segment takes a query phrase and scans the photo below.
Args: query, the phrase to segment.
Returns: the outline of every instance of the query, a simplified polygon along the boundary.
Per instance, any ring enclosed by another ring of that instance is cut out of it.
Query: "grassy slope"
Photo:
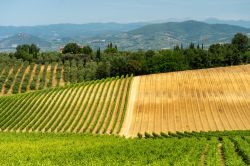
[[[229,158],[223,159],[221,154],[217,147],[220,142],[223,143],[224,148],[227,152],[226,155],[236,156],[239,163],[244,163],[240,155],[234,151],[228,151],[228,149],[234,149],[232,142],[227,137],[223,137],[223,139],[232,144],[226,144],[217,137],[211,139],[190,137],[192,138],[187,138],[143,139],[128,139],[110,136],[97,136],[73,134],[32,134],[0,133],[0,165],[92,165],[143,165],[147,164],[154,165],[199,165],[205,163],[213,163],[213,165],[219,165],[230,162],[233,164],[232,159]],[[249,143],[245,140],[249,140],[249,136],[244,136],[243,139],[237,136],[231,136],[230,139],[238,141],[240,148],[247,151]],[[250,157],[248,153],[246,157]]]
[[[113,87],[108,86],[108,89],[104,90],[105,85],[113,81],[114,80],[109,78],[105,80],[100,80],[82,83],[80,84],[73,84],[68,86],[27,93],[15,95],[2,97],[0,99],[0,131],[14,131],[23,132],[27,131],[52,132],[67,132],[65,131],[85,133],[86,132],[97,133],[93,130],[100,127],[101,130],[107,129],[109,125],[114,123],[114,129],[107,132],[119,134],[119,129],[123,122],[123,117],[118,123],[116,119],[122,118],[118,115],[124,115],[126,110],[122,107],[112,107],[110,110],[118,113],[107,116],[102,116],[101,115],[105,113],[100,111],[106,110],[105,105],[100,101],[101,97],[105,95],[109,89],[113,89],[116,84],[112,84]],[[112,106],[118,105],[120,103],[125,103],[125,101],[128,96],[126,95],[129,90],[128,86],[124,84],[117,89],[123,96],[116,99],[111,98],[110,96],[105,98],[110,104]],[[130,82],[132,77],[120,78],[116,77],[119,82]],[[104,121],[105,118],[108,122],[101,126],[97,120]],[[81,90],[86,89],[84,93]],[[102,120],[98,117],[102,117]],[[106,133],[106,131],[102,133]]]

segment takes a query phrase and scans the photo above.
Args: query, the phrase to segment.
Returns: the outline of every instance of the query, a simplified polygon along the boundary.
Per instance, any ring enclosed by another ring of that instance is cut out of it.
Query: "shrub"
[[[138,132],[137,137],[141,139],[143,136],[140,132],[139,134]]]

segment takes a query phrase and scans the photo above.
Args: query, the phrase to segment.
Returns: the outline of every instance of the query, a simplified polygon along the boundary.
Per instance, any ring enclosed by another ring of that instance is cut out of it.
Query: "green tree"
[[[248,51],[244,53],[242,59],[243,62],[246,63],[250,63],[250,51]]]
[[[101,52],[100,48],[98,48],[96,54],[96,60],[98,63],[101,59]]]
[[[89,55],[93,52],[92,48],[89,46],[84,46],[82,49],[82,53]]]
[[[109,43],[111,44],[108,44],[107,48],[103,51],[106,53],[117,53],[118,51],[118,49],[116,45],[113,47],[113,43]]]
[[[248,48],[248,44],[249,40],[247,36],[240,33],[237,33],[232,40],[232,44],[235,46],[236,46],[237,49],[242,52],[246,52]]]
[[[106,62],[100,62],[98,65],[96,72],[96,78],[99,79],[106,78],[110,76],[110,63]]]
[[[190,43],[189,48],[190,49],[195,49],[195,44],[194,43]]]
[[[38,54],[40,50],[40,48],[38,48],[35,44],[31,44],[30,46],[29,53],[32,54],[34,59],[37,59],[38,58]]]
[[[242,59],[241,55],[239,51],[236,47],[235,45],[231,45],[229,44],[230,45],[225,45],[224,51],[225,57],[224,57],[226,65],[238,65],[240,64]]]
[[[89,81],[90,80],[95,80],[96,78],[97,63],[95,62],[90,62],[86,63],[86,65],[84,69],[84,76],[85,80]]]
[[[224,63],[225,56],[225,52],[224,54],[225,50],[224,45],[218,44],[214,44],[210,46],[208,51],[211,62],[211,66],[213,67],[222,66],[226,65]]]
[[[40,50],[35,44],[27,45],[29,44],[23,44],[25,45],[20,45],[16,47],[15,57],[19,59],[23,59],[25,61],[33,61],[31,60],[36,59],[38,58],[38,54]]]
[[[63,54],[70,53],[75,54],[79,54],[81,52],[81,48],[77,45],[79,44],[73,43],[69,43],[64,47],[63,52]]]
[[[148,50],[145,54],[146,60],[148,58],[152,58],[155,54],[156,53],[152,50]]]

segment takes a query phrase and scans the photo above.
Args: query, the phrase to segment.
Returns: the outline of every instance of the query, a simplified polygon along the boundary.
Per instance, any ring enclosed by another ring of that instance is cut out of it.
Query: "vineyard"
[[[126,139],[121,137],[107,136],[99,136],[75,134],[63,134],[15,133],[0,133],[0,164],[3,165],[85,165],[112,165],[206,165],[221,166],[225,165],[230,166],[242,166],[250,164],[250,135],[249,131],[236,131],[234,132],[222,132],[198,133],[172,134],[166,137],[165,133],[163,136],[148,137],[140,139]]]
[[[128,137],[135,137],[138,133],[142,134],[147,133],[173,132],[210,131],[239,130],[250,130],[250,65],[240,65],[242,66],[227,67],[208,69],[185,71],[150,75],[135,77],[132,83],[131,93],[128,103],[128,108],[123,130],[121,132],[122,135],[126,135]]]
[[[92,79],[90,74],[91,72],[84,68],[84,62],[80,60],[77,62],[74,60],[61,62],[57,62],[41,64],[30,63],[27,61],[24,62],[20,60],[13,60],[7,63],[0,63],[0,95],[8,95],[27,92],[36,90],[40,90],[52,87],[56,87],[63,86],[70,83],[80,83],[84,81]]]
[[[80,76],[83,71],[78,68],[82,64],[73,62],[57,63],[40,65],[20,62],[17,66],[6,65],[2,64],[1,81],[3,94],[18,93],[13,95],[0,96],[0,165],[66,165],[104,165],[108,163],[110,165],[210,165],[221,166],[250,165],[250,88],[248,83],[250,79],[250,65],[187,71],[133,77],[129,75],[98,80],[82,81],[86,78]]]
[[[39,64],[35,64],[33,63],[29,64],[29,62],[16,61],[13,63],[6,64],[4,63],[0,63],[0,95],[7,95],[21,93],[28,91],[40,90],[44,89],[48,87],[53,87],[62,86],[64,85],[63,72],[63,68],[61,63],[53,63],[49,64],[47,63],[43,65]]]
[[[125,135],[127,137],[135,137],[139,134],[151,133],[158,134],[165,132],[219,131],[232,130],[250,130],[250,86],[248,83],[250,80],[250,66],[248,65],[177,72],[157,74],[133,77],[125,76],[92,81],[83,81],[85,77],[80,77],[84,71],[80,70],[83,64],[74,61],[62,63],[55,63],[42,65],[36,64],[30,64],[20,61],[19,65],[14,66],[1,64],[2,71],[1,73],[2,93],[4,94],[13,92],[18,94],[0,97],[0,131],[37,132],[57,132],[113,134]],[[32,91],[37,89],[38,91],[23,93],[18,92]]]
[[[128,99],[128,94],[132,78],[127,75],[126,77],[120,77],[103,79],[101,80],[91,81],[54,88],[47,88],[47,89],[34,92],[24,93],[8,96],[0,97],[0,131],[33,132],[61,132],[82,133],[119,134],[123,123],[126,112],[126,107]],[[43,81],[44,86],[49,85],[51,81]],[[50,68],[52,71],[52,67],[45,67],[43,68]]]

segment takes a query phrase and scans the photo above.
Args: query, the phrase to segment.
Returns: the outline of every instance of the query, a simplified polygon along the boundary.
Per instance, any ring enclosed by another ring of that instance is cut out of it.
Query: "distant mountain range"
[[[35,43],[36,45],[42,49],[46,49],[51,47],[51,43],[45,40],[35,36],[27,34],[21,33],[19,33],[15,35],[2,40],[1,42],[0,40],[0,48],[11,49],[15,48],[17,45],[26,44],[31,44]]]
[[[210,24],[203,22],[195,21],[191,21],[159,23],[155,24],[147,23],[133,23],[129,24],[107,23],[84,24],[80,25],[76,24],[59,24],[43,26],[25,27],[14,27],[0,26],[0,51],[13,50],[16,45],[35,43],[44,50],[55,50],[69,42],[76,42],[83,45],[90,45],[95,48],[99,47],[103,48],[110,42],[117,44],[120,49],[125,50],[150,49],[154,49],[171,48],[176,45],[180,45],[187,46],[190,42],[208,45],[215,43],[223,43],[230,42],[234,34],[240,32],[250,36],[250,29],[248,28],[233,25],[223,24]]]
[[[222,20],[215,18],[209,18],[205,20],[204,21],[204,22],[212,24],[227,24],[232,25],[239,26],[247,28],[250,28],[250,21],[242,20]]]
[[[240,32],[245,34],[250,35],[250,29],[245,28],[241,27],[224,24],[208,24],[203,22],[191,21],[186,21],[182,22],[177,22],[179,23],[174,22],[155,24],[147,25],[137,29],[125,33],[114,35],[109,41],[114,41],[123,49],[153,49],[172,48],[177,45],[181,45],[186,46],[192,42],[198,44],[210,45],[214,43],[226,43],[230,42],[232,38],[236,33]]]

